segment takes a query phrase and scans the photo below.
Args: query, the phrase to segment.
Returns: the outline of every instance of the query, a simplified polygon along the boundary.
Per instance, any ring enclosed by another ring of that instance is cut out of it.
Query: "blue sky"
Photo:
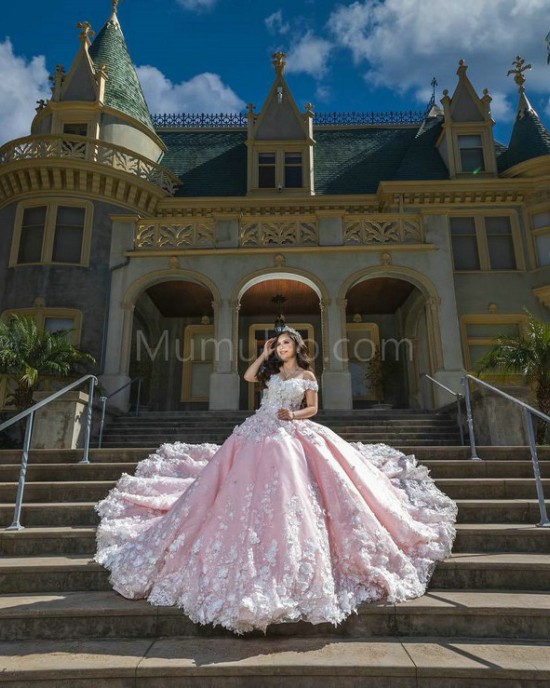
[[[436,76],[438,100],[443,89],[455,90],[457,61],[463,57],[469,66],[469,75],[478,91],[490,89],[496,137],[507,143],[517,101],[517,89],[506,73],[518,53],[534,66],[527,76],[527,93],[542,119],[550,127],[550,67],[546,63],[545,37],[550,31],[550,3],[546,0],[368,0],[333,2],[318,0],[122,0],[118,14],[152,112],[177,111],[239,111],[249,101],[260,107],[272,81],[271,54],[279,48],[287,52],[287,79],[300,108],[310,100],[318,111],[375,111],[423,109],[431,94],[430,80]],[[59,62],[68,68],[78,47],[77,21],[88,20],[98,32],[111,12],[111,0],[29,0],[4,6],[0,36],[0,141],[27,134],[36,99],[49,96],[47,77]]]

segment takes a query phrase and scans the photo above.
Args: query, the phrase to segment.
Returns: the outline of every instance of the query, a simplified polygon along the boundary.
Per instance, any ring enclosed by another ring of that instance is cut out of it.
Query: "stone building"
[[[49,328],[72,327],[74,341],[96,357],[104,390],[113,390],[138,375],[144,379],[144,402],[152,409],[247,409],[256,404],[255,392],[241,374],[280,318],[302,331],[310,343],[325,409],[351,409],[382,400],[397,407],[422,408],[450,400],[420,385],[420,374],[426,373],[457,390],[462,370],[471,370],[496,334],[519,331],[525,319],[524,306],[545,319],[550,305],[550,137],[524,93],[524,63],[517,59],[514,72],[519,91],[517,115],[508,147],[493,140],[489,93],[476,94],[461,60],[453,95],[445,91],[440,108],[433,98],[424,114],[317,115],[309,104],[300,110],[284,77],[284,54],[274,55],[275,79],[260,110],[250,105],[245,115],[150,116],[115,10],[93,41],[90,25],[80,24],[80,47],[69,70],[56,69],[49,101],[39,103],[30,136],[7,143],[0,150],[0,313],[32,314]],[[373,378],[380,351],[383,394]],[[129,398],[119,394],[112,402],[125,409]],[[1,380],[0,404],[5,406],[6,382]]]

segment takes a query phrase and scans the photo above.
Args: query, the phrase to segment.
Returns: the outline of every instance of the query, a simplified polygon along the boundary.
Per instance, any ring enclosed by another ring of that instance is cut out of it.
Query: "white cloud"
[[[492,101],[490,105],[492,118],[498,121],[512,121],[516,113],[516,105],[512,104],[508,97],[504,93],[495,91],[491,93]]]
[[[333,46],[330,42],[322,38],[315,36],[310,29],[291,49],[286,58],[287,66],[286,70],[290,73],[305,73],[317,78],[322,77],[326,72],[328,59]]]
[[[315,100],[318,102],[325,103],[330,101],[331,97],[331,89],[326,85],[321,84],[317,84],[315,95]]]
[[[280,34],[282,35],[287,34],[290,29],[290,23],[284,22],[283,17],[282,11],[280,8],[278,11],[273,13],[264,20],[264,22],[269,32],[273,34]]]
[[[177,0],[178,4],[188,10],[195,11],[201,11],[208,10],[212,8],[216,2],[216,0]]]
[[[44,56],[36,56],[29,60],[15,55],[11,41],[7,38],[0,45],[0,72],[2,76],[0,80],[0,142],[30,134],[30,126],[35,113],[36,100],[45,99],[51,95]]]
[[[245,104],[230,87],[223,83],[219,75],[206,72],[195,76],[189,80],[175,84],[171,81],[159,70],[154,66],[138,66],[137,71],[150,112],[155,113],[179,113],[183,112],[192,113],[224,113],[239,112],[244,108]]]
[[[493,97],[493,114],[510,118],[510,105],[504,96],[518,90],[512,79],[505,75],[516,55],[520,54],[534,67],[528,74],[527,91],[550,92],[550,78],[544,42],[549,20],[547,0],[506,0],[446,2],[439,0],[363,0],[335,9],[330,16],[328,27],[338,45],[350,49],[354,62],[367,65],[366,80],[376,87],[382,86],[392,88],[401,93],[411,90],[418,95],[425,94],[432,77],[436,75],[441,89],[446,88],[452,93],[456,84],[456,68],[460,57],[469,65],[468,74],[478,91],[487,86]]]

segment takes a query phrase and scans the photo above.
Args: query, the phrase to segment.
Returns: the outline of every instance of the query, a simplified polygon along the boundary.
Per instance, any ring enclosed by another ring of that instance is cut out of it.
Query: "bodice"
[[[296,410],[300,408],[306,389],[318,390],[318,385],[316,381],[296,377],[284,380],[279,374],[275,374],[269,379],[260,404],[259,413],[277,413],[278,409],[285,408],[291,410]]]

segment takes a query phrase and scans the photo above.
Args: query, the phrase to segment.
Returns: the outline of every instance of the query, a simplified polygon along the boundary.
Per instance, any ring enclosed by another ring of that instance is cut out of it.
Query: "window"
[[[518,270],[518,263],[523,263],[518,237],[511,216],[505,215],[489,215],[476,217],[460,216],[450,218],[450,230],[454,264],[455,270]]]
[[[82,250],[83,236],[85,220],[85,209],[77,207],[59,206],[57,210],[52,256],[52,262],[75,263],[80,263]]]
[[[550,210],[538,213],[531,216],[531,223],[537,258],[537,265],[541,267],[550,265]]]
[[[455,270],[479,270],[480,266],[475,220],[473,217],[456,217],[450,219],[451,237]]]
[[[490,265],[491,269],[516,269],[516,264],[513,239],[510,218],[506,216],[493,216],[484,218]]]
[[[26,208],[24,211],[19,242],[18,263],[33,263],[40,262],[42,258],[47,206]]]
[[[299,151],[297,152],[287,152],[280,150],[273,152],[259,152],[257,157],[258,169],[258,188],[263,189],[302,189],[304,184],[303,173],[303,153]]]
[[[88,259],[91,224],[92,206],[88,203],[75,204],[60,201],[41,205],[21,205],[18,209],[10,262],[10,266],[28,264],[51,263],[85,265]]]
[[[458,145],[460,154],[461,170],[463,172],[477,173],[485,170],[484,160],[482,139],[481,135],[458,135]]]
[[[259,188],[275,188],[276,182],[276,153],[259,153],[258,160],[259,167],[258,172],[258,184]]]
[[[82,136],[87,137],[88,135],[88,123],[65,123],[63,126],[63,134]]]
[[[513,314],[511,315],[468,315],[462,317],[462,335],[466,369],[476,371],[480,360],[493,346],[495,339],[500,336],[506,336],[517,337],[521,332],[526,316]]]
[[[298,152],[294,153],[285,153],[284,186],[287,188],[300,188],[303,186],[302,177],[302,153]]]
[[[14,309],[9,310],[2,313],[2,320],[7,321],[12,315],[18,315],[22,317],[26,317],[31,316],[35,321],[39,327],[43,327],[52,333],[62,330],[71,330],[69,335],[72,345],[79,346],[81,330],[82,322],[82,314],[79,310],[67,308],[49,308],[37,306],[32,308]]]

